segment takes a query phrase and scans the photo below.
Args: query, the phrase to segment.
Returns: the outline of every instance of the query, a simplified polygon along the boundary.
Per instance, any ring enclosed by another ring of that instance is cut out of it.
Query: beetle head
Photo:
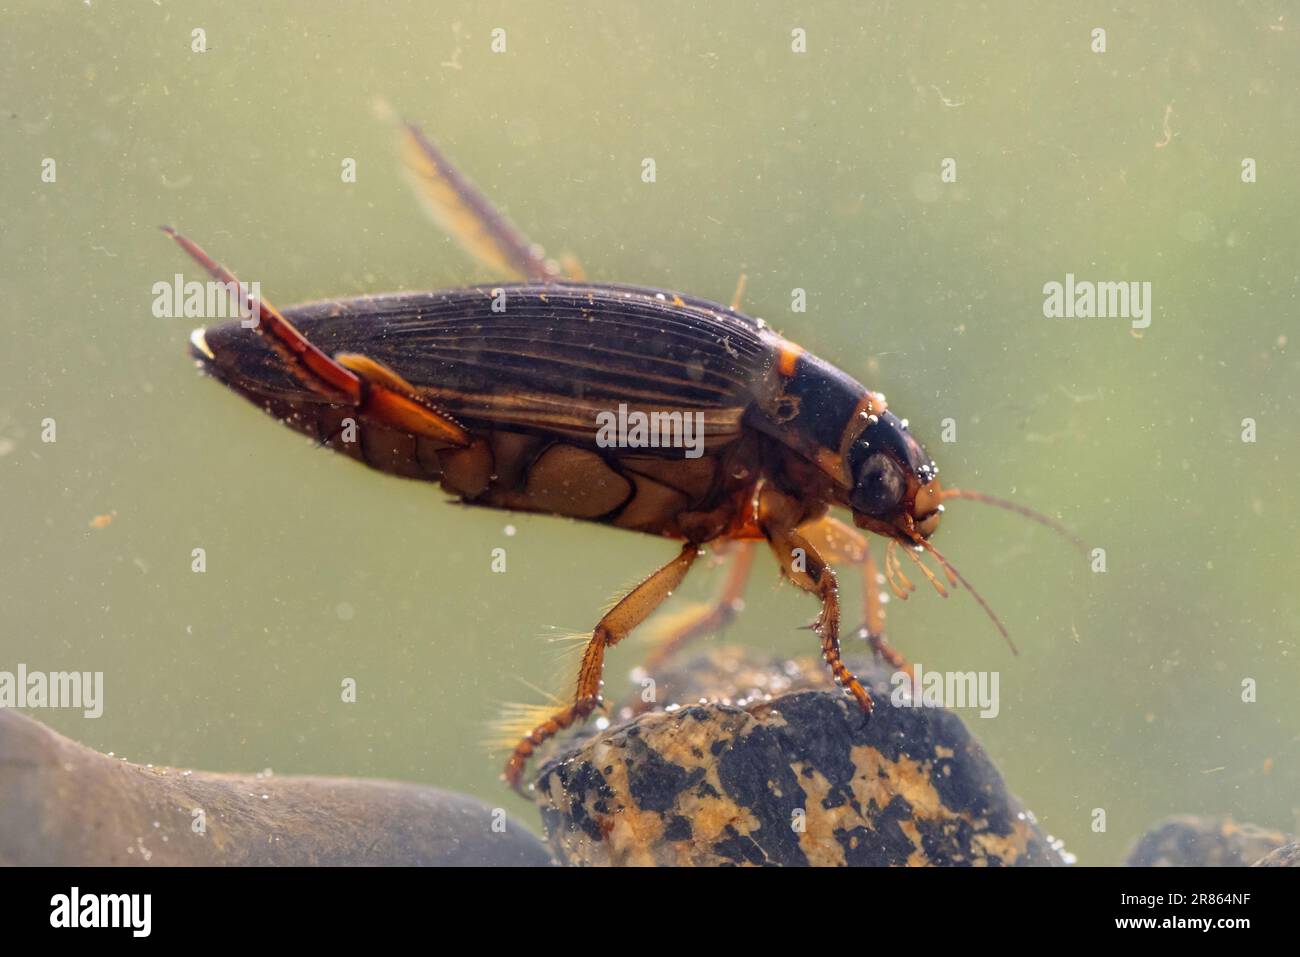
[[[942,511],[942,492],[937,476],[938,468],[908,429],[907,423],[889,412],[877,415],[850,447],[848,465],[855,484],[847,497],[857,526],[909,544],[928,539],[938,527]]]

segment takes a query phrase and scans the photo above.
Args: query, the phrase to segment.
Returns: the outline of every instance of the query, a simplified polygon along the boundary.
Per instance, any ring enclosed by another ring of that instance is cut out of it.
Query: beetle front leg
[[[837,579],[834,572],[808,540],[796,531],[766,525],[763,530],[784,573],[795,585],[819,598],[823,604],[813,627],[821,642],[823,656],[836,682],[853,696],[864,713],[869,713],[875,708],[871,696],[859,680],[842,661],[838,633],[840,614]]]
[[[884,634],[885,616],[884,604],[876,563],[866,536],[830,515],[826,515],[820,519],[802,526],[799,530],[832,565],[854,565],[860,569],[863,591],[863,623],[858,630],[857,635],[866,639],[874,654],[896,670],[911,672],[912,668],[904,656],[889,643]]]
[[[605,651],[626,637],[628,633],[647,618],[680,584],[698,555],[699,549],[695,543],[686,543],[677,556],[639,584],[613,607],[598,623],[583,654],[572,704],[557,710],[535,727],[518,742],[505,768],[504,778],[518,792],[527,761],[544,742],[570,726],[586,719],[601,703],[601,690]]]

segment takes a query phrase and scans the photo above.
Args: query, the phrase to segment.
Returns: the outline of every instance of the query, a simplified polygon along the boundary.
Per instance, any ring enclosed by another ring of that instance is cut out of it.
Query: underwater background
[[[671,543],[568,520],[450,507],[439,487],[384,476],[317,448],[197,373],[186,351],[193,320],[155,318],[152,284],[197,272],[156,226],[175,224],[276,303],[494,280],[424,218],[400,173],[392,129],[374,115],[377,97],[420,125],[534,240],[577,256],[592,279],[650,284],[727,302],[743,270],[746,310],[887,396],[939,463],[942,479],[1048,511],[1105,554],[1105,573],[1041,527],[975,503],[952,502],[936,542],[1000,613],[1022,651],[1014,657],[967,593],[890,603],[890,639],[925,669],[999,671],[1002,707],[994,720],[962,712],[1014,791],[1083,864],[1112,864],[1159,817],[1196,811],[1294,831],[1300,778],[1299,523],[1300,279],[1300,20],[1290,3],[1156,2],[1127,13],[1102,3],[624,4],[99,3],[0,5],[0,300],[0,669],[104,671],[105,713],[32,712],[67,736],[137,762],[207,769],[389,777],[458,789],[537,821],[497,778],[505,756],[482,745],[502,704],[561,689],[575,663],[556,636],[591,630],[605,602],[675,553]],[[812,600],[777,580],[775,561],[762,555],[741,616],[724,637],[789,656],[816,654]],[[1151,283],[1151,321],[1045,318],[1044,284],[1077,280]],[[605,691],[618,699],[648,645],[634,637],[609,653]],[[710,596],[721,575],[700,565],[668,608]],[[852,572],[843,575],[847,646],[860,595]],[[506,548],[507,571],[492,572],[492,549]],[[356,679],[357,702],[341,702],[343,679]],[[807,290],[807,312],[791,311],[794,288]],[[205,549],[206,572],[191,571],[193,549]]]

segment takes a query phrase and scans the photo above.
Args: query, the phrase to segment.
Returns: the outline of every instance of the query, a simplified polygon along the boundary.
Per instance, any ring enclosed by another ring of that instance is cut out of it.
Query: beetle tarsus
[[[584,721],[600,704],[599,695],[575,701],[572,705],[560,709],[534,728],[518,742],[507,763],[503,776],[511,788],[523,796],[524,790],[522,785],[523,775],[528,761],[543,743],[573,725]]]

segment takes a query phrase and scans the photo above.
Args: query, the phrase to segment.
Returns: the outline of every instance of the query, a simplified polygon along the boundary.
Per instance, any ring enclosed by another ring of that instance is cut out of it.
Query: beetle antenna
[[[1013,654],[1019,655],[1018,649],[1012,640],[1004,624],[981,595],[942,554],[932,543],[924,539],[918,539],[919,544],[934,555],[936,559],[966,590],[970,592],[977,602],[981,606],[1007,643]]]
[[[1002,498],[975,491],[957,488],[950,488],[942,491],[941,498],[945,500],[951,498],[975,501],[1001,508],[1018,514],[1053,530],[1073,544],[1082,552],[1086,552],[1085,543],[1075,534],[1053,519],[1037,511]]]

